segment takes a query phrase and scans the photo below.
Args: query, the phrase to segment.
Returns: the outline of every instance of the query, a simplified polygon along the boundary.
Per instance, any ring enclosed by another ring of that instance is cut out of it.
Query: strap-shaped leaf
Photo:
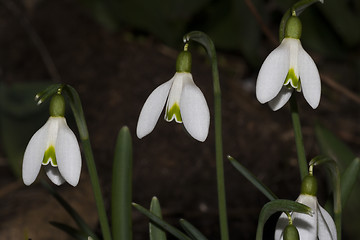
[[[228,156],[228,158],[233,166],[247,179],[261,192],[271,201],[277,199],[278,197],[264,184],[255,176],[247,169],[231,156]]]
[[[352,162],[345,170],[342,175],[341,180],[341,198],[342,206],[344,207],[352,191],[353,190],[358,178],[360,170],[360,158],[355,158]]]
[[[155,224],[151,222],[149,224],[149,230],[150,240],[166,240],[166,235],[164,231]],[[160,204],[159,200],[155,197],[153,197],[150,206],[150,212],[152,212],[152,213],[160,218],[162,218],[162,216]]]
[[[176,228],[172,226],[145,208],[135,203],[131,204],[139,211],[146,216],[154,223],[159,227],[163,229],[171,234],[177,238],[181,240],[191,240],[191,238],[190,238],[182,232]]]
[[[190,237],[194,240],[207,240],[207,238],[196,228],[190,223],[187,221],[183,219],[180,219],[180,223],[183,228]]]
[[[91,229],[82,218],[68,203],[65,199],[61,197],[61,195],[56,192],[51,186],[44,181],[41,181],[41,182],[45,189],[49,191],[49,192],[62,206],[69,214],[73,219],[75,222],[85,235],[90,236],[95,240],[99,239],[98,238],[92,231]]]
[[[132,190],[132,142],[130,133],[128,127],[123,127],[119,132],[116,145],[113,165],[112,184],[112,199],[111,203],[112,217],[112,234],[114,240],[120,240],[125,239],[132,240],[132,216],[131,212]]]
[[[90,238],[88,238],[89,236],[85,234],[85,233],[74,228],[68,225],[57,222],[50,222],[50,224],[59,229],[63,231],[75,239],[80,240],[87,240]]]
[[[346,144],[337,137],[330,131],[321,125],[316,125],[315,130],[316,135],[319,146],[322,153],[323,154],[337,161],[339,165],[339,167],[341,171],[347,167],[356,156]]]
[[[281,212],[297,212],[312,215],[312,209],[307,206],[303,204],[294,201],[288,200],[277,199],[269,202],[264,205],[260,213],[258,223],[256,236],[256,240],[262,240],[263,234],[263,229],[264,225],[270,216],[275,213],[280,211]]]

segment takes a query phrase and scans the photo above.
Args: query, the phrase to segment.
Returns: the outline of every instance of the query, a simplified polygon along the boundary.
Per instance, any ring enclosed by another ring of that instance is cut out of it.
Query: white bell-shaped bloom
[[[332,218],[326,210],[320,206],[317,200],[316,196],[305,194],[301,194],[296,201],[305,205],[311,208],[313,212],[312,216],[305,214],[294,212],[291,213],[293,224],[297,229],[299,233],[300,240],[336,240],[337,236],[335,224]],[[275,233],[274,240],[283,240],[283,231],[289,222],[287,215],[284,213],[282,213],[277,223]]]
[[[35,180],[40,170],[42,164],[45,166],[45,170],[47,175],[54,184],[60,185],[66,181],[73,186],[77,185],[79,180],[82,162],[81,161],[81,156],[79,146],[75,135],[68,126],[64,117],[49,117],[48,121],[34,134],[27,146],[24,155],[22,172],[23,180],[26,185],[32,184]]]
[[[174,119],[177,123],[183,123],[185,128],[194,139],[203,142],[207,138],[210,121],[209,109],[204,96],[200,89],[194,83],[191,73],[187,72],[176,72],[172,78],[155,89],[147,99],[141,110],[137,125],[137,129],[136,131],[138,138],[142,138],[152,132],[166,103],[165,114],[165,118],[168,122]]]
[[[314,109],[319,105],[321,92],[321,84],[318,70],[314,62],[307,52],[303,48],[299,39],[293,38],[284,38],[279,46],[269,54],[262,65],[257,79],[256,88],[256,97],[260,103],[264,103],[269,102],[270,107],[275,111],[284,106],[291,96],[293,89],[303,92],[304,97],[311,107]]]

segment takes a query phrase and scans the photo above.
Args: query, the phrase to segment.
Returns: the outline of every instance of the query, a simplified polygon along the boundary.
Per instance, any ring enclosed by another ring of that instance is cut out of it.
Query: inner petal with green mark
[[[291,68],[288,73],[284,82],[284,85],[290,89],[293,88],[297,90],[299,93],[301,90],[301,83],[299,78],[297,77],[293,68]]]
[[[178,103],[174,103],[170,109],[169,110],[169,106],[167,106],[165,117],[166,121],[172,121],[174,118],[177,123],[182,123],[182,120],[180,112],[180,108]]]
[[[50,147],[45,151],[42,163],[42,165],[48,165],[50,162],[53,167],[57,167],[58,166],[57,163],[56,159],[55,150],[54,146],[50,145],[52,146],[48,146]]]

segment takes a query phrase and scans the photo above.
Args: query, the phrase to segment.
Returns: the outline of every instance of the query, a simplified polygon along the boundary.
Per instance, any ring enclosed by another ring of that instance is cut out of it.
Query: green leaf
[[[259,59],[257,54],[253,54],[258,50],[258,48],[261,43],[261,29],[253,14],[245,3],[245,1],[221,1],[215,6],[211,6],[213,10],[213,16],[204,23],[207,28],[204,29],[214,42],[217,48],[228,50],[240,50],[245,59],[253,66],[257,66],[259,63]],[[264,7],[261,1],[255,0],[251,1],[260,12],[261,12]]]
[[[50,222],[50,224],[59,229],[70,235],[72,237],[78,240],[88,240],[88,238],[89,236],[85,234],[85,233],[78,230],[68,225],[57,222]]]
[[[166,235],[164,231],[151,222],[149,224],[149,228],[150,240],[166,240]],[[150,207],[150,212],[152,213],[160,218],[162,218],[162,216],[160,204],[157,198],[153,196]]]
[[[319,142],[320,148],[323,153],[336,161],[339,170],[342,174],[341,175],[340,187],[338,187],[340,181],[334,179],[334,175],[332,178],[335,186],[334,191],[334,218],[338,232],[341,226],[341,222],[342,208],[346,207],[345,203],[349,200],[351,194],[349,193],[353,192],[354,196],[360,196],[360,192],[358,188],[353,188],[357,180],[357,176],[359,171],[359,164],[354,153],[350,149],[347,145],[346,145],[333,134],[331,132],[320,125],[317,125],[315,129],[318,142]],[[348,207],[351,208],[350,212],[358,212],[358,205],[353,205]],[[351,224],[354,222],[359,221],[356,214],[352,219]],[[346,223],[343,225],[347,227],[351,225]],[[340,198],[338,192],[336,191],[340,191]],[[349,211],[346,208],[345,211]],[[354,229],[359,230],[355,227]]]
[[[317,138],[320,148],[323,153],[336,161],[341,173],[341,192],[342,206],[345,206],[345,204],[348,200],[355,184],[358,178],[360,165],[359,160],[346,144],[329,131],[320,125],[317,125],[315,130]],[[359,191],[356,189],[357,193]]]
[[[319,146],[322,153],[323,154],[337,161],[338,164],[340,169],[340,172],[353,161],[356,157],[356,156],[345,143],[338,138],[326,128],[320,125],[316,125],[315,130],[316,135]]]
[[[248,170],[243,166],[236,160],[233,157],[229,156],[228,157],[228,158],[233,166],[246,178],[261,192],[271,201],[277,199],[278,197],[264,184],[255,176]]]
[[[183,233],[176,228],[164,221],[159,217],[149,211],[143,207],[135,203],[131,204],[139,211],[150,219],[150,220],[161,228],[165,230],[177,238],[181,240],[192,240],[188,236]]]
[[[323,15],[341,39],[343,44],[345,43],[348,47],[353,47],[357,46],[360,40],[360,27],[359,29],[360,20],[359,9],[355,9],[353,4],[350,4],[349,1],[343,1],[325,0],[324,7],[320,9]]]
[[[190,223],[187,221],[183,219],[180,219],[180,223],[183,228],[190,237],[194,240],[207,240],[207,238],[196,228]]]
[[[359,175],[360,169],[360,158],[355,158],[352,162],[345,170],[342,175],[341,182],[341,196],[342,206],[344,207],[349,198],[351,193],[355,186]]]
[[[130,133],[128,127],[123,127],[119,132],[116,145],[114,161],[113,165],[112,186],[112,199],[111,203],[112,217],[112,231],[113,239],[116,240],[126,239],[131,240],[132,238],[132,216],[131,211],[132,189],[132,142]]]
[[[327,20],[319,16],[319,11],[316,9],[312,9],[303,14],[307,16],[305,16],[301,19],[303,27],[301,42],[307,49],[316,52],[326,58],[342,58],[349,53],[345,46],[341,40]],[[322,10],[328,4],[325,4],[318,9]]]
[[[75,222],[86,236],[91,236],[94,240],[98,240],[98,237],[93,233],[91,229],[76,211],[68,204],[66,200],[62,198],[60,194],[59,194],[48,184],[44,181],[41,181],[42,184],[45,189],[49,191],[49,192],[62,206],[69,214],[73,219]]]
[[[311,216],[312,214],[312,209],[307,206],[303,204],[294,201],[288,200],[277,199],[269,202],[264,205],[260,213],[258,223],[256,236],[256,240],[262,240],[263,234],[263,229],[264,225],[270,216],[275,213],[280,211],[283,212],[297,212],[307,214]]]

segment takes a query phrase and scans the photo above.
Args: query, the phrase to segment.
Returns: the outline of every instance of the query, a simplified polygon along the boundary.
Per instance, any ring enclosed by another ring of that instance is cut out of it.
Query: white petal
[[[298,62],[301,85],[304,97],[311,107],[314,109],[319,105],[321,93],[321,85],[319,73],[317,68],[313,60],[305,50],[301,47],[299,50],[299,60]]]
[[[40,170],[46,148],[46,146],[49,124],[48,120],[44,126],[43,126],[33,135],[28,144],[25,151],[23,160],[22,171],[23,180],[25,185],[29,185],[34,182]]]
[[[185,128],[191,136],[197,140],[202,142],[206,140],[208,133],[210,121],[210,115],[208,106],[204,96],[200,89],[194,84],[191,77],[190,81],[184,82],[180,103],[180,111],[183,123]]]
[[[173,78],[159,86],[153,91],[147,99],[141,110],[137,125],[136,133],[138,138],[142,138],[150,133],[154,128],[163,109],[167,99],[169,92],[171,86],[174,79],[174,76]]]
[[[81,161],[81,156],[78,142],[75,135],[69,127],[67,126],[65,118],[63,118],[63,122],[60,125],[55,147],[55,152],[59,171],[61,175],[67,182],[73,186],[76,186],[78,183],[80,175],[82,162]]]
[[[281,108],[287,103],[291,96],[293,91],[293,89],[290,89],[284,86],[283,86],[281,90],[277,96],[269,102],[269,104],[270,108],[274,111],[276,111]]]
[[[65,182],[65,180],[61,175],[58,168],[56,167],[51,166],[51,164],[49,164],[45,166],[44,165],[46,173],[50,180],[55,184],[59,186]]]
[[[336,228],[334,221],[327,211],[318,204],[318,236],[319,240],[335,240],[337,239],[337,235]]]
[[[283,238],[283,232],[285,228],[289,223],[289,221],[287,215],[284,213],[282,213],[279,218],[276,225],[275,232],[274,240],[282,240]]]
[[[285,45],[283,40],[282,44],[272,51],[265,60],[260,69],[256,84],[256,97],[260,103],[265,103],[269,101],[275,97],[280,91],[284,83],[286,77],[289,70],[289,49],[287,45]]]
[[[298,199],[297,198],[297,202],[301,203],[311,208],[314,213],[312,217],[306,214],[299,213],[295,213],[292,215],[293,219],[293,223],[296,227],[297,228],[299,233],[300,239],[313,240],[317,240],[317,219],[318,217],[316,213],[317,209],[317,198],[313,196],[307,195],[300,195]]]

